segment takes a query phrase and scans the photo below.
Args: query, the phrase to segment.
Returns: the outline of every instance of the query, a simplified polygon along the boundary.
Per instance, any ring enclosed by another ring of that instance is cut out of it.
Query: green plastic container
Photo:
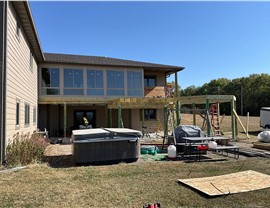
[[[148,146],[142,146],[141,149],[141,154],[147,154],[156,155],[158,148],[154,146],[146,145]]]

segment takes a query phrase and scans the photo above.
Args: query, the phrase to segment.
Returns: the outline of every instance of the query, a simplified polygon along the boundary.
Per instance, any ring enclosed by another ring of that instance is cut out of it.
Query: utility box
[[[270,129],[270,107],[261,107],[260,112],[260,127],[268,129]]]
[[[94,129],[73,130],[72,135],[72,152],[74,161],[76,164],[85,163],[113,163],[122,161],[129,162],[137,161],[140,155],[140,146],[139,139],[141,136],[141,132],[135,130],[124,128],[98,128]]]

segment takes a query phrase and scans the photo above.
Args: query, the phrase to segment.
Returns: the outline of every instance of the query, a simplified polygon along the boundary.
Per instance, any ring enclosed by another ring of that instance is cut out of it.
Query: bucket
[[[177,155],[176,151],[176,147],[175,146],[171,144],[171,145],[168,146],[168,158],[173,159],[175,159]]]
[[[217,148],[217,144],[215,140],[213,138],[208,144],[209,149],[216,149]]]

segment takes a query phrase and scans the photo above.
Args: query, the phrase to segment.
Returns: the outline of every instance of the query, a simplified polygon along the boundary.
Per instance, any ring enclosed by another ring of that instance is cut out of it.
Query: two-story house
[[[1,109],[0,120],[0,138],[1,162],[5,157],[5,151],[8,143],[16,133],[31,133],[37,129],[48,129],[51,136],[68,136],[72,129],[76,129],[83,124],[85,118],[93,128],[98,127],[126,127],[141,130],[142,124],[153,125],[158,121],[163,123],[164,113],[163,107],[173,101],[177,103],[179,99],[170,99],[165,96],[166,77],[174,73],[177,83],[177,72],[183,70],[184,67],[173,66],[103,57],[60,54],[43,53],[35,27],[28,2],[18,1],[20,2],[0,2],[0,72],[0,105]]]

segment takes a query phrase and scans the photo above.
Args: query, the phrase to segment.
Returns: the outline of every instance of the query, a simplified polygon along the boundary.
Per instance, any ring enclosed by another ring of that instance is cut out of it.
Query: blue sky
[[[222,78],[233,79],[257,73],[270,73],[270,2],[148,2],[93,2],[30,2],[31,9],[42,47],[45,52],[101,56],[164,64],[186,67],[182,72],[178,73],[179,83],[182,89],[192,85],[200,86],[213,79]]]

